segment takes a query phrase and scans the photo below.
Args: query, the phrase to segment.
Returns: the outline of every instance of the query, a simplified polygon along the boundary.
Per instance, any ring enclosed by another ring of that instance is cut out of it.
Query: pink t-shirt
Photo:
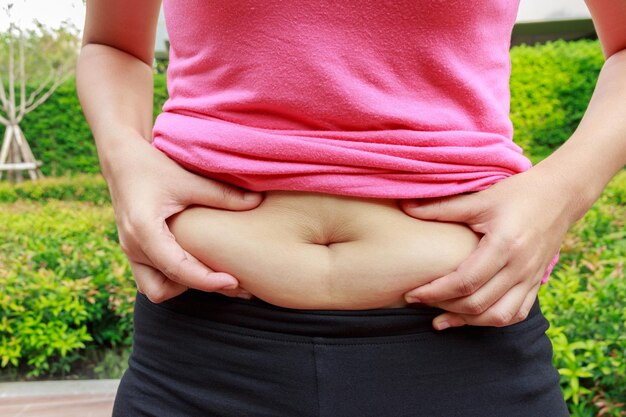
[[[167,84],[169,96],[155,122],[152,144],[190,171],[254,191],[277,190],[297,190],[377,198],[416,198],[444,196],[482,190],[507,177],[527,170],[533,165],[513,141],[513,128],[509,115],[510,39],[520,0],[341,1],[287,0],[221,2],[164,0],[164,12],[170,44]],[[544,283],[558,259],[558,252],[544,276]]]

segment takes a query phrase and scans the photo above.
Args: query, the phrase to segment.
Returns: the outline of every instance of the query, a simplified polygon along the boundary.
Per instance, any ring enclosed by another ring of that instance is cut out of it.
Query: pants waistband
[[[317,337],[362,337],[404,335],[433,331],[432,320],[445,310],[420,304],[411,305],[401,308],[389,308],[362,310],[331,310],[293,309],[276,306],[259,299],[247,300],[225,296],[221,294],[189,289],[180,295],[155,305],[144,295],[137,291],[137,302],[150,303],[154,306],[190,316],[196,320],[221,323],[251,329],[297,335]],[[529,319],[540,312],[537,299],[529,314]]]

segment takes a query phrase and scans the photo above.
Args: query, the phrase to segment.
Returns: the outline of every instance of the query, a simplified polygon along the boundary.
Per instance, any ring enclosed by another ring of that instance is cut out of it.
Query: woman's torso
[[[478,245],[479,236],[464,224],[420,220],[409,216],[400,209],[396,199],[377,199],[295,191],[266,191],[264,200],[257,208],[247,211],[232,211],[194,205],[168,219],[169,228],[183,248],[214,270],[230,273],[239,280],[242,287],[264,301],[283,307],[305,309],[363,309],[406,306],[403,293],[453,271]]]
[[[163,3],[170,43],[168,74],[169,97],[155,123],[152,144],[191,171],[250,190],[266,192],[264,202],[254,210],[237,212],[194,206],[169,220],[172,231],[183,247],[214,270],[229,272],[240,280],[242,287],[267,302],[287,307],[310,309],[361,309],[404,305],[403,293],[454,270],[478,244],[478,236],[465,225],[417,220],[403,213],[397,205],[397,198],[424,198],[478,191],[531,166],[513,141],[509,109],[510,37],[519,2],[443,0],[424,2],[391,2],[267,1],[261,7],[254,1],[216,3],[197,0],[187,2],[168,1]]]

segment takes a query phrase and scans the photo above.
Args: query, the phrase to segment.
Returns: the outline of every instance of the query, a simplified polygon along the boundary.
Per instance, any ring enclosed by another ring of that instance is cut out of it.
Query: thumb
[[[231,210],[248,210],[257,207],[263,200],[263,193],[249,191],[218,181],[194,174],[192,174],[189,180],[184,182],[177,192],[181,201],[187,204],[197,204],[206,206]]]
[[[416,218],[422,219],[442,221],[463,222],[476,218],[482,209],[482,203],[480,198],[475,194],[461,194],[437,198],[425,199],[418,199],[402,200],[401,207],[406,214]]]

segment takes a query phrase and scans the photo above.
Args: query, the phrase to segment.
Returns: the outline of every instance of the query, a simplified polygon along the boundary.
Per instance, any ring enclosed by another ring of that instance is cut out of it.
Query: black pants
[[[467,326],[439,331],[432,329],[431,321],[441,310],[423,306],[403,308],[350,311],[296,310],[276,307],[258,300],[233,299],[219,294],[190,290],[163,303],[154,304],[138,292],[134,315],[134,347],[115,399],[113,417],[155,416],[162,417],[194,416],[281,417],[409,417],[554,417],[569,416],[559,385],[559,376],[552,364],[552,345],[545,332],[549,325],[536,301],[526,321],[503,328]]]

